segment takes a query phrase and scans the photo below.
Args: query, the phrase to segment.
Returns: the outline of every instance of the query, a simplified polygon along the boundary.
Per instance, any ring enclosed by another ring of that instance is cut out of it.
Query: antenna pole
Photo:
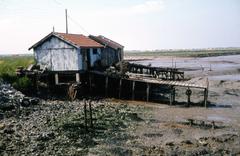
[[[67,9],[65,9],[66,22],[66,34],[68,34],[68,20]]]

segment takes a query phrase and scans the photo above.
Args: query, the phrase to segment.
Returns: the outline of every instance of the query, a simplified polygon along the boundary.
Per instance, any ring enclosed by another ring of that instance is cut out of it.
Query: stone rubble
[[[28,107],[32,105],[36,105],[39,103],[39,99],[37,98],[33,98],[25,96],[24,94],[19,91],[18,91],[11,86],[10,84],[6,83],[4,83],[1,79],[0,82],[0,120],[1,120],[5,117],[9,117],[13,115],[17,115],[18,112],[25,107]]]

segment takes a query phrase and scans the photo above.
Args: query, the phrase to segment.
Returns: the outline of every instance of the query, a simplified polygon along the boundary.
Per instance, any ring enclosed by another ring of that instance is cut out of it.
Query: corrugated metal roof
[[[97,36],[90,35],[89,37],[97,42],[99,42],[101,44],[105,46],[108,46],[116,50],[118,49],[122,49],[125,47],[120,44],[101,35]]]

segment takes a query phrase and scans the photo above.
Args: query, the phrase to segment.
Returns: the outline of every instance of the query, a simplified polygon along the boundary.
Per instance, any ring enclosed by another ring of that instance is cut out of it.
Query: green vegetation
[[[213,50],[171,50],[165,51],[161,50],[151,51],[126,51],[125,54],[126,57],[143,56],[141,57],[150,56],[156,57],[161,56],[168,56],[185,57],[205,57],[218,56],[229,55],[233,55],[240,54],[240,49],[215,49]]]
[[[0,56],[0,78],[1,78],[5,81],[9,82],[9,83],[13,84],[14,87],[19,89],[22,88],[26,88],[31,86],[31,81],[26,77],[18,78],[15,73],[17,68],[21,66],[25,68],[34,62],[33,56],[29,55],[12,55],[10,56]]]

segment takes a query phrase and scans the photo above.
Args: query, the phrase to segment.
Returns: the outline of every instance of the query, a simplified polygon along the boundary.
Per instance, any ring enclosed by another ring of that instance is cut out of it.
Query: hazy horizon
[[[100,1],[92,0],[85,1],[83,0],[76,1],[58,0],[44,0],[40,1],[26,0],[19,1],[15,0],[0,0],[0,23],[1,27],[0,32],[0,54],[33,54],[28,48],[51,32],[54,26],[56,32],[65,32],[65,8],[68,8],[69,18],[69,33],[84,34],[103,35],[125,46],[125,51],[135,50],[139,50],[143,51],[148,50],[185,49],[221,48],[232,47],[240,48],[240,22],[239,18],[240,12],[240,1],[236,0],[180,0],[121,0],[117,1],[105,0]]]

